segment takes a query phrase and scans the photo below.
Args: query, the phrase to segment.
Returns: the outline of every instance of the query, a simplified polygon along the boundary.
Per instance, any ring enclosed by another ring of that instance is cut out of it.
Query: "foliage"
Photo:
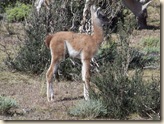
[[[77,60],[73,60],[70,58],[68,58],[66,59],[60,63],[59,68],[60,79],[63,80],[75,80],[73,81],[78,80],[82,79],[81,78],[80,74],[81,72],[81,64],[80,60],[76,59]]]
[[[15,100],[7,97],[0,96],[0,114],[7,114],[10,109],[17,106],[17,104]]]
[[[35,8],[32,8],[31,13],[27,19],[26,20],[25,39],[25,40],[19,49],[18,54],[18,55],[12,58],[8,58],[7,60],[8,65],[14,69],[21,71],[23,71],[35,73],[40,73],[49,65],[50,61],[50,55],[49,51],[45,46],[43,41],[48,33],[53,33],[59,31],[68,30],[72,30],[70,29],[74,23],[74,25],[75,25],[73,29],[75,32],[78,31],[78,28],[82,19],[82,17],[84,2],[79,2],[80,0],[76,1],[64,1],[64,3],[61,1],[55,1],[55,4],[50,5],[50,10],[48,10],[44,7],[42,7],[39,14],[37,13]],[[80,71],[79,67],[77,70],[77,64],[80,65],[82,64],[78,61],[75,61],[76,65],[70,65],[67,63],[71,63],[70,59],[66,60],[68,61],[62,62],[62,64],[59,68],[63,74],[60,74],[65,78],[69,79],[73,79],[77,78],[80,72]],[[76,75],[71,76],[73,72],[77,72]],[[11,18],[15,20],[14,16],[11,16]],[[65,72],[70,72],[68,76],[68,73],[63,73]],[[62,71],[65,70],[69,69],[66,71]],[[69,71],[68,70],[72,70],[71,72]]]
[[[105,107],[106,105],[107,107],[108,116],[111,118],[119,119],[123,119],[127,118],[127,116],[133,113],[137,113],[141,115],[147,116],[150,114],[158,113],[160,110],[160,81],[155,79],[152,79],[152,81],[147,82],[143,80],[142,75],[143,75],[142,71],[138,70],[137,69],[135,73],[131,78],[122,74],[120,70],[117,65],[111,64],[105,64],[102,68],[99,74],[93,77],[92,80],[97,87],[99,92],[98,93],[94,93],[92,97],[102,101]]]
[[[148,54],[152,53],[156,54],[160,53],[160,39],[155,37],[146,37],[142,39],[140,43],[144,48],[144,53],[145,51],[147,55]]]
[[[24,20],[25,17],[27,17],[31,9],[31,5],[27,4],[27,5],[23,3],[17,2],[14,7],[10,7],[6,8],[6,12],[7,20],[10,22],[20,21]]]
[[[132,113],[136,113],[143,114],[148,116],[153,113],[157,114],[160,110],[160,80],[152,78],[153,79],[147,82],[143,79],[143,74],[142,70],[136,70],[135,75],[128,76],[128,71],[129,67],[144,67],[148,63],[153,60],[141,52],[136,49],[129,47],[129,40],[128,42],[129,35],[133,30],[135,26],[135,21],[131,20],[123,20],[118,18],[117,23],[117,30],[119,34],[120,38],[116,43],[112,43],[107,46],[101,48],[95,58],[97,62],[100,66],[99,73],[94,72],[95,66],[92,66],[93,75],[92,80],[97,87],[96,92],[93,88],[90,101],[82,101],[70,110],[70,114],[74,116],[87,117],[91,117],[108,116],[111,118],[122,119],[126,119],[128,115]],[[7,57],[6,64],[16,70],[38,74],[42,73],[49,65],[50,61],[50,54],[49,49],[46,48],[43,42],[47,34],[52,33],[59,31],[66,30],[71,30],[72,23],[76,24],[74,31],[78,31],[79,24],[82,18],[82,12],[84,1],[80,2],[82,0],[72,1],[62,1],[58,0],[51,6],[49,11],[42,7],[39,15],[33,7],[30,14],[30,15],[27,19],[27,25],[25,25],[25,39],[22,43],[18,49],[17,55],[13,57]],[[59,73],[63,79],[75,79],[79,78],[81,68],[81,64],[79,60],[73,62],[67,58],[63,63],[62,61],[59,69]],[[152,47],[155,45],[158,49],[160,44],[159,39],[150,38],[145,40],[141,42],[147,48]],[[110,25],[105,27],[105,33],[108,34],[109,32]],[[107,9],[106,12],[109,12],[109,7],[103,4],[104,0],[101,5]],[[10,16],[15,19],[12,21],[17,21],[21,18],[19,16],[18,18]],[[11,13],[16,13],[13,11],[20,11],[20,8],[17,10],[12,9]],[[148,53],[154,53],[154,50],[152,51],[145,49]],[[7,109],[3,109],[3,113],[9,110]],[[23,19],[26,14],[16,14],[19,15],[23,15]],[[112,10],[114,12],[115,7],[113,7]],[[155,53],[160,53],[157,50]],[[22,3],[18,5],[23,6]],[[95,63],[91,63],[92,65]]]
[[[105,43],[105,48],[104,46],[100,47],[100,49],[98,51],[97,56],[96,54],[95,58],[99,64],[100,65],[104,64],[102,63],[110,62],[114,61],[114,60],[116,56],[115,57],[116,53],[117,43],[113,42],[110,43],[109,41],[106,45]]]
[[[53,33],[58,31],[67,30],[73,25],[71,24],[76,22],[77,25],[73,28],[75,29],[72,30],[77,31],[80,24],[80,22],[82,18],[82,6],[78,1],[68,2],[68,1],[63,4],[63,2],[61,1],[56,1],[56,3],[51,6],[50,5],[50,10],[46,10],[43,6],[43,9],[42,7],[39,14],[37,13],[35,8],[32,8],[31,13],[27,19],[26,20],[27,23],[25,31],[25,40],[18,50],[18,54],[14,57],[6,59],[8,60],[7,64],[14,69],[21,71],[29,72],[38,74],[43,72],[50,62],[50,56],[49,49],[46,48],[43,41],[48,33]],[[59,73],[61,78],[64,79],[79,79],[79,76],[81,68],[80,69],[81,62],[75,59],[73,64],[71,60],[72,59],[65,59],[67,60],[62,62],[59,68]],[[109,61],[112,62],[116,56],[116,49],[117,43],[111,43],[109,48],[101,48],[99,51],[98,55],[96,56],[96,60],[99,65],[101,65],[104,63]],[[133,54],[133,57],[131,59],[132,65],[130,62],[130,66],[133,67],[138,63],[138,67],[143,67],[146,62],[144,60],[141,53],[131,48],[129,54]],[[95,69],[94,67],[96,66],[92,66],[92,71],[93,73]],[[123,22],[121,21],[123,20],[118,18],[119,22]],[[124,27],[128,27],[128,26],[124,23]],[[119,23],[117,23],[117,25],[122,25]],[[128,20],[126,20],[132,22],[134,21]],[[105,28],[105,30],[109,30],[107,29]],[[118,31],[120,31],[119,29],[118,27]],[[124,36],[126,37],[125,33]],[[94,65],[94,63],[91,64]],[[134,25],[136,24],[131,24]],[[133,27],[135,26],[130,26]]]
[[[50,54],[43,41],[44,37],[45,39],[45,34],[47,33],[47,29],[44,24],[43,26],[45,20],[42,20],[38,17],[36,12],[31,14],[27,21],[28,21],[29,25],[25,30],[26,33],[25,40],[19,47],[20,47],[18,50],[17,56],[12,57],[14,58],[9,58],[6,60],[8,65],[9,66],[17,70],[22,71],[36,73],[41,73],[45,68],[47,63],[49,63]],[[34,18],[35,17],[37,18]],[[37,22],[39,23],[36,23]]]
[[[89,118],[94,118],[102,116],[105,116],[107,113],[107,109],[100,100],[90,100],[88,101],[83,100],[79,101],[73,108],[70,108],[69,113],[70,115],[84,118],[86,117]]]
[[[146,53],[144,52],[143,51],[133,47],[129,47],[129,52],[130,56],[129,65],[128,67],[132,69],[139,68],[143,68],[147,66],[152,65],[158,62],[159,60],[159,56],[155,54],[159,53],[160,52],[156,52],[160,50],[159,48],[154,46],[152,47],[145,47],[144,45],[144,51],[147,49],[156,50],[156,51],[149,53],[147,51]],[[104,45],[109,47],[103,47],[105,46],[100,47],[100,48],[97,55],[96,54],[95,58],[97,62],[100,66],[104,64],[102,63],[113,62],[117,56],[117,51],[116,51],[118,44],[119,43],[108,42],[110,43]],[[150,50],[148,51],[150,52]]]
[[[127,25],[121,25],[120,23],[119,28],[119,33],[120,39],[117,43],[113,45],[114,50],[108,50],[114,52],[114,59],[111,61],[107,61],[105,60],[101,65],[98,73],[94,73],[92,76],[91,82],[93,82],[96,86],[96,88],[91,90],[90,92],[91,94],[90,99],[96,101],[94,100],[100,101],[105,108],[103,109],[107,110],[106,114],[109,118],[116,119],[127,119],[129,115],[133,113],[137,113],[143,117],[152,117],[149,115],[153,114],[158,115],[159,112],[160,114],[160,79],[156,79],[152,77],[152,79],[148,81],[143,80],[143,73],[142,69],[135,69],[135,73],[133,74],[128,75],[129,65],[131,61],[130,60],[134,58],[135,54],[135,51],[132,55],[131,52],[131,48],[129,47],[129,43],[128,38],[132,31],[131,26],[131,24]],[[75,106],[74,111],[75,115],[78,113],[75,111],[79,111],[78,115],[82,114],[83,115],[89,111],[83,111],[78,110]],[[83,108],[83,110],[85,110],[89,107],[80,104],[79,108]],[[109,49],[113,47],[107,47]],[[107,53],[105,56],[108,55]]]
[[[158,113],[160,110],[160,79],[156,79],[152,78],[153,79],[148,82],[147,82],[143,79],[143,75],[142,70],[140,70],[136,69],[134,75],[128,76],[129,64],[130,66],[131,60],[132,60],[137,56],[142,56],[139,54],[135,54],[138,52],[134,51],[133,53],[131,47],[129,47],[129,43],[128,38],[133,30],[131,26],[134,24],[123,23],[125,24],[123,26],[120,22],[119,29],[119,31],[120,41],[119,41],[115,50],[115,58],[113,62],[109,62],[103,63],[103,64],[100,69],[100,72],[94,76],[93,75],[92,81],[96,85],[99,92],[98,93],[94,93],[93,97],[101,100],[106,107],[107,105],[108,112],[108,116],[112,117],[110,118],[125,119],[129,114],[134,113],[143,114],[148,116],[151,112],[151,114]]]
[[[138,52],[138,56],[135,57],[132,61],[130,65],[130,67],[140,67],[153,66],[157,67],[155,66],[159,65],[160,61],[160,39],[155,37],[146,37],[142,39],[141,38],[140,45],[142,48],[141,50],[137,49],[135,49],[137,50],[133,52],[136,53]]]
[[[7,60],[9,64],[7,65],[12,65],[12,68],[16,69],[20,71],[25,71],[35,73],[40,73],[49,65],[50,61],[50,56],[49,51],[44,45],[43,41],[48,33],[53,33],[58,31],[67,30],[71,30],[72,24],[75,24],[74,31],[78,31],[78,28],[82,19],[82,12],[83,10],[82,5],[84,5],[84,1],[82,4],[78,1],[65,1],[64,3],[61,1],[56,1],[51,7],[50,5],[50,10],[46,10],[45,7],[41,8],[40,14],[36,13],[36,11],[34,7],[31,11],[32,12],[30,15],[27,19],[27,26],[26,24],[27,29],[25,31],[26,36],[24,44],[19,50],[18,54],[16,57],[7,59]],[[132,57],[127,61],[130,61],[129,65],[125,65],[132,68],[139,67],[143,67],[146,65],[150,65],[148,64],[154,62],[158,59],[157,58],[149,56],[144,56],[146,55],[136,49],[133,48],[129,48],[129,52],[128,53]],[[73,65],[69,58],[64,63],[63,61],[60,67],[59,66],[59,71],[63,78],[70,79],[75,79],[79,77],[80,72],[80,68],[81,62],[75,60]],[[116,49],[117,43],[110,43],[110,47],[106,48],[105,47],[100,49],[98,55],[95,56],[97,62],[100,66],[104,63],[105,63],[109,61],[111,62],[115,60],[116,54]],[[132,30],[135,26],[135,21],[132,19],[130,20],[126,18],[124,21],[121,16],[120,18],[117,18],[117,24],[116,22],[117,31],[120,32],[119,25],[125,25],[123,26],[128,28],[124,30]],[[104,1],[95,1],[95,4],[99,5],[103,8],[107,7],[106,6]],[[109,32],[110,25],[109,25],[104,28],[106,33],[108,34],[111,30]],[[151,48],[145,47],[145,49],[151,49],[151,51],[155,51],[159,47],[153,48],[155,47]],[[106,8],[106,13],[108,17],[111,13],[108,13],[108,8]],[[115,8],[115,7],[118,3],[115,4],[113,5],[112,3],[113,9],[118,9],[117,7]],[[129,29],[128,23],[129,22],[133,23]],[[126,33],[125,32],[122,36],[127,37]],[[92,66],[92,70],[94,73],[94,66]],[[18,2],[20,5],[24,5]],[[120,40],[124,39],[122,37]],[[149,51],[150,53],[150,50],[146,50]]]
[[[129,115],[133,113],[137,113],[142,116],[147,117],[151,114],[157,115],[157,114],[160,110],[160,79],[156,79],[152,77],[152,80],[147,81],[143,80],[143,71],[140,69],[136,69],[134,74],[129,76],[128,76],[126,68],[128,55],[121,55],[120,52],[123,53],[128,49],[128,45],[125,47],[123,47],[126,41],[122,42],[121,40],[123,46],[119,46],[118,44],[112,44],[107,50],[111,51],[115,53],[114,56],[110,54],[106,54],[106,58],[105,56],[102,60],[103,61],[99,69],[99,73],[93,73],[92,78],[92,82],[96,85],[96,89],[92,89],[91,94],[91,101],[96,101],[101,103],[101,105],[97,103],[97,108],[103,106],[105,111],[104,114],[100,114],[99,116],[104,117],[108,116],[109,117],[115,119],[126,119]],[[75,116],[86,117],[84,118],[92,116],[94,117],[98,117],[98,116],[94,116],[92,115],[98,112],[92,113],[92,107],[91,108],[87,107],[90,102],[86,101],[86,103],[79,103],[71,109],[71,115]],[[104,51],[101,51],[101,55],[105,55]],[[133,58],[134,54],[130,54],[131,58]],[[111,59],[111,55],[115,58]],[[108,55],[109,57],[110,59],[108,59]],[[107,61],[109,60],[113,60],[111,61]],[[90,113],[92,114],[87,114]]]
[[[31,13],[27,19],[27,21],[26,19],[27,24],[25,27],[25,39],[22,46],[22,44],[21,44],[17,55],[11,58],[7,58],[6,62],[8,66],[12,68],[17,70],[22,71],[33,73],[37,73],[38,74],[43,72],[47,67],[50,63],[50,50],[45,47],[44,40],[47,34],[49,33],[53,33],[57,31],[68,30],[69,27],[71,27],[72,14],[71,11],[75,11],[76,10],[71,10],[71,8],[77,8],[71,6],[75,6],[80,7],[79,1],[75,1],[71,3],[73,4],[66,3],[64,8],[62,10],[60,6],[64,3],[61,1],[57,1],[55,2],[57,3],[52,5],[50,11],[46,10],[46,8],[42,7],[40,14],[37,13],[35,8],[32,9]],[[63,61],[59,68],[66,69],[65,67],[68,65],[68,67],[75,67],[75,65],[70,65],[67,63],[71,63],[68,58],[68,60],[64,62]],[[68,74],[66,73],[61,74],[67,77],[64,78],[70,78]],[[78,11],[77,10],[76,15],[81,15],[82,11]],[[60,71],[63,72],[67,72],[65,71]]]
[[[34,0],[0,0],[0,13],[4,13],[6,8],[10,6],[10,7],[14,7],[17,3],[18,2],[26,4],[32,4],[32,1]]]

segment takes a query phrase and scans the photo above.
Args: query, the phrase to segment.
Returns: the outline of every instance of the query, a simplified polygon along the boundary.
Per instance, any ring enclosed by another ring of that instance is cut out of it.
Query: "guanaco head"
[[[100,7],[98,8],[95,7],[95,5],[92,5],[90,9],[91,13],[92,21],[93,21],[99,24],[100,25],[104,24],[109,22],[109,18],[108,20],[107,16],[104,16],[106,15],[102,12]]]

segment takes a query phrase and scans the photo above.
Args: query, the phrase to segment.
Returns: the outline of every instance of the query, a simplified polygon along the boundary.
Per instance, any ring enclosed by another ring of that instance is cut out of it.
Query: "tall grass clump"
[[[4,115],[2,114],[8,114],[10,109],[18,106],[17,105],[17,104],[15,100],[7,97],[0,96],[0,114]]]

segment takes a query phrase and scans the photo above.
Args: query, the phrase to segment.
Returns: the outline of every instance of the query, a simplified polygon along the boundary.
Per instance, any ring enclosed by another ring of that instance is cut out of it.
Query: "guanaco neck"
[[[103,32],[103,28],[101,24],[99,23],[97,23],[93,21],[93,32],[94,32],[92,36],[95,42],[98,42],[96,43],[100,45],[103,41],[103,36],[104,38]]]

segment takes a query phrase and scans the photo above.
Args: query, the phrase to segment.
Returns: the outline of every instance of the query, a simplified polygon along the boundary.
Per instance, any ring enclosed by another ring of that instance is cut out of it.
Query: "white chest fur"
[[[68,41],[65,41],[65,44],[66,48],[65,48],[67,52],[68,50],[69,55],[74,58],[80,58],[81,51],[76,51]]]

